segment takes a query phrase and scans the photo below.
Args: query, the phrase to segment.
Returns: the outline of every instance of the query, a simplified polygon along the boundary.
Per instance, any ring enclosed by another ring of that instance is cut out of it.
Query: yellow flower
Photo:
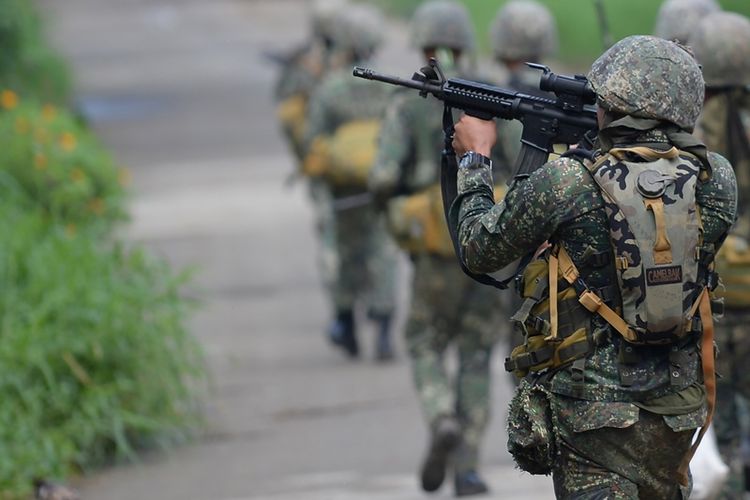
[[[41,153],[37,153],[34,157],[34,168],[37,170],[41,171],[46,169],[48,163],[48,159],[45,155]]]
[[[132,178],[131,172],[126,168],[119,168],[118,175],[118,182],[121,187],[126,187],[130,185]]]
[[[25,135],[30,130],[30,126],[29,122],[26,118],[22,117],[17,117],[15,121],[15,129],[18,134]]]
[[[97,197],[92,199],[88,203],[88,207],[89,211],[90,211],[96,215],[103,215],[105,207],[105,201],[101,198]]]
[[[46,143],[48,140],[48,131],[45,129],[40,127],[36,127],[34,131],[34,138],[37,142],[42,143]]]
[[[54,119],[57,114],[57,110],[54,105],[49,104],[45,104],[42,109],[42,116],[45,121],[50,121]]]
[[[72,181],[77,183],[82,181],[86,178],[84,171],[80,168],[73,168],[70,173],[70,177]]]
[[[71,152],[76,148],[77,142],[76,138],[73,134],[69,132],[64,132],[60,138],[59,142],[62,149],[67,152]]]
[[[68,237],[72,237],[76,235],[77,231],[77,227],[75,223],[70,223],[65,226],[65,233]]]
[[[17,94],[10,90],[7,89],[0,92],[0,104],[4,109],[9,110],[14,108],[18,105],[19,99]]]

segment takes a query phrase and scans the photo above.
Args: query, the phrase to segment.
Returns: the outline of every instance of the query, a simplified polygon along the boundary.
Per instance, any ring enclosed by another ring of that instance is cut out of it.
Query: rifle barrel
[[[433,93],[440,92],[442,89],[440,85],[431,84],[427,82],[421,82],[416,80],[408,79],[387,75],[374,71],[373,69],[360,67],[354,67],[353,72],[353,76],[369,80],[373,80],[418,90],[424,92]]]

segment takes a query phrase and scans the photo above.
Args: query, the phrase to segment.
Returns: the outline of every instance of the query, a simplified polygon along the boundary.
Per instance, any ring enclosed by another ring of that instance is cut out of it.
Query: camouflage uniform
[[[745,87],[750,81],[750,21],[735,13],[716,12],[705,17],[697,26],[690,38],[696,57],[702,64],[708,94],[698,129],[701,138],[710,149],[727,157],[733,163],[741,197],[750,191],[750,150],[748,139],[750,128],[750,96]],[[750,318],[745,308],[728,308],[722,320],[717,324],[716,339],[719,352],[717,370],[722,376],[717,383],[717,408],[714,426],[721,455],[732,471],[721,498],[740,498],[745,489],[744,466],[741,450],[741,427],[739,398],[750,398],[750,373],[743,369],[750,353],[750,332],[747,325]],[[742,197],[739,204],[739,219],[732,234],[750,241],[750,215],[747,211],[747,201]]]
[[[433,432],[442,418],[456,419],[460,425],[461,443],[450,457],[456,478],[456,494],[470,494],[461,483],[463,477],[477,471],[480,443],[490,416],[490,365],[492,349],[498,337],[507,331],[498,291],[474,282],[463,273],[452,250],[443,253],[423,248],[413,248],[408,252],[413,265],[412,300],[405,332],[407,349],[412,361],[412,372],[422,409]],[[410,91],[400,91],[395,94],[389,107],[381,131],[377,159],[369,181],[370,190],[384,203],[389,202],[389,213],[397,212],[400,200],[438,185],[444,141],[442,126],[443,105],[435,99],[425,99]],[[474,34],[465,8],[456,2],[439,0],[421,4],[412,21],[412,42],[419,49],[438,49],[438,57],[445,71],[454,72],[463,59],[453,60],[451,50],[466,52],[474,47]],[[452,344],[457,350],[458,366],[455,378],[450,378],[445,368],[445,352]],[[444,217],[439,217],[444,237],[448,238]],[[495,164],[506,167],[507,161],[503,157]],[[423,487],[430,492],[432,486],[423,482]]]
[[[284,64],[274,90],[275,99],[279,105],[279,113],[282,117],[282,130],[298,163],[303,161],[305,153],[303,145],[308,104],[310,96],[319,83],[323,75],[329,68],[329,49],[333,17],[336,11],[345,4],[344,0],[317,0],[313,5],[311,14],[312,34],[310,41],[290,56]],[[319,243],[317,261],[319,272],[328,295],[331,305],[335,303],[333,295],[338,278],[338,256],[335,243],[336,237],[331,194],[326,185],[318,179],[309,178],[308,183],[309,194],[313,207],[315,227]]]
[[[336,247],[339,258],[338,280],[334,287],[334,303],[340,317],[345,316],[352,322],[352,312],[356,302],[363,300],[366,304],[369,317],[380,323],[382,340],[387,335],[394,307],[397,251],[386,232],[383,219],[371,203],[362,203],[355,206],[333,211],[336,230]],[[379,17],[365,24],[370,30],[358,29],[363,20],[370,21],[373,16],[367,6],[348,7],[337,23],[339,31],[333,35],[338,53],[331,57],[341,58],[342,65],[348,68],[333,72],[323,80],[310,99],[310,108],[305,143],[308,148],[316,139],[330,137],[343,125],[359,120],[381,118],[388,99],[388,88],[375,83],[353,78],[347,63],[355,63],[358,56],[366,57],[377,45],[376,39],[360,40],[369,35],[376,36],[380,25]],[[366,187],[343,187],[331,184],[327,178],[322,177],[332,195],[334,207],[340,200],[365,193]],[[358,350],[356,340],[346,349],[355,356]],[[354,335],[346,332],[348,338]]]
[[[686,493],[678,484],[676,471],[690,444],[693,431],[703,423],[705,393],[699,376],[700,356],[694,341],[667,347],[630,345],[596,316],[585,314],[581,320],[591,334],[592,347],[579,362],[528,376],[521,384],[511,405],[509,421],[509,448],[522,468],[533,473],[552,473],[558,498],[678,498]],[[585,166],[574,158],[562,158],[549,163],[513,185],[503,201],[496,205],[491,196],[492,174],[481,164],[468,165],[458,171],[459,196],[450,212],[459,226],[464,262],[473,272],[492,273],[549,241],[560,243],[571,257],[589,288],[606,287],[617,279],[613,262],[598,266],[589,265],[586,255],[611,253],[610,219],[600,189]],[[645,145],[659,151],[675,146],[699,156],[701,168],[712,168],[712,178],[695,189],[706,243],[719,245],[735,218],[736,187],[731,165],[719,155],[709,154],[688,135],[700,111],[703,83],[697,64],[675,45],[652,37],[629,37],[617,43],[593,64],[589,79],[605,110],[627,114],[621,120],[606,122],[599,135],[603,150],[625,146]]]

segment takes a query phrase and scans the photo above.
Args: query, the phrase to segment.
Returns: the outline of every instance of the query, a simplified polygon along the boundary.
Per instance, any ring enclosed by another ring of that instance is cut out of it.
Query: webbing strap
[[[655,264],[659,265],[670,264],[673,259],[671,249],[671,243],[668,238],[664,210],[664,201],[660,198],[652,199],[644,197],[643,201],[647,209],[653,213],[656,227],[656,236],[653,251]]]
[[[659,159],[670,159],[677,158],[681,152],[674,146],[668,150],[662,151],[643,146],[636,146],[638,147],[624,148],[613,148],[609,150],[609,153],[616,158],[622,161],[627,153],[631,153],[641,157],[642,158],[649,161],[655,161]]]
[[[584,292],[580,294],[578,300],[587,310],[600,316],[621,335],[629,342],[637,342],[638,338],[636,332],[631,329],[626,322],[597,295],[587,288]],[[578,279],[580,274],[562,245],[557,253],[560,260],[560,267],[567,272],[563,276],[571,285]],[[550,268],[550,273],[552,272],[552,268]]]
[[[688,472],[690,462],[709,427],[714,413],[716,397],[716,383],[714,349],[714,328],[708,287],[704,289],[699,300],[699,308],[703,329],[701,345],[702,370],[707,399],[707,413],[705,421],[698,434],[694,443],[684,457],[678,469],[679,481],[683,486],[687,486],[689,482]]]
[[[556,342],[558,339],[558,304],[557,300],[558,290],[558,277],[559,261],[555,251],[553,250],[549,256],[549,269],[548,274],[549,286],[548,284],[549,292],[550,328],[550,335],[544,338],[546,342]],[[559,250],[563,250],[561,246]]]

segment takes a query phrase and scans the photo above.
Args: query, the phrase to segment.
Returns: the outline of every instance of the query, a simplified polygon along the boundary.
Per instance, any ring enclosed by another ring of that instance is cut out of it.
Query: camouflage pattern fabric
[[[280,103],[288,99],[298,99],[303,108],[301,112],[306,115],[310,96],[318,85],[324,69],[328,64],[327,53],[321,41],[316,39],[287,62],[282,69],[274,90],[276,100]],[[332,195],[326,185],[311,178],[308,182],[309,197],[312,206],[314,223],[319,245],[317,249],[317,263],[318,271],[332,307],[334,303],[333,289],[338,280],[338,255],[336,247],[335,226],[333,216]],[[304,154],[303,134],[307,124],[303,123],[292,127],[283,124],[282,129],[288,144],[298,164],[302,162]]]
[[[677,40],[681,43],[687,43],[697,24],[706,16],[713,12],[718,12],[721,8],[715,0],[666,0],[661,6],[658,13],[655,29],[655,35],[668,40]]]
[[[740,422],[742,415],[738,398],[750,399],[750,374],[745,368],[750,350],[750,331],[747,326],[750,319],[750,314],[742,310],[728,310],[722,320],[716,323],[715,339],[718,351],[717,372],[722,376],[717,379],[717,401],[714,419],[714,427],[720,452],[725,462],[730,468],[730,476],[720,498],[741,498],[745,488],[744,462],[741,452],[742,435]],[[743,196],[750,192],[750,159],[742,146],[742,138],[737,134],[745,134],[745,142],[750,128],[750,101],[744,89],[732,89],[708,98],[696,132],[709,148],[735,160],[734,166],[740,195],[739,206],[740,216],[731,233],[747,239],[750,235],[750,216],[747,211],[747,201]],[[736,121],[729,120],[732,113],[736,113]],[[730,130],[732,124],[741,130]]]
[[[612,244],[616,258],[628,261],[627,269],[619,269],[617,274],[623,308],[622,317],[631,327],[647,334],[642,339],[656,341],[684,336],[684,304],[694,301],[698,276],[698,261],[695,253],[699,245],[699,222],[695,207],[694,192],[701,166],[698,160],[678,157],[649,162],[620,160],[611,157],[602,162],[592,174],[602,191],[608,216]],[[658,203],[661,207],[664,234],[659,235],[655,222],[657,209],[651,210],[646,202]],[[652,189],[663,189],[663,194],[649,200],[638,189],[644,185]],[[666,249],[657,252],[655,242],[667,237]]]
[[[502,324],[503,313],[498,292],[475,282],[463,274],[454,259],[423,254],[413,256],[414,268],[411,306],[405,333],[407,348],[412,361],[413,376],[422,408],[429,423],[434,424],[440,416],[455,415],[463,427],[463,445],[455,458],[454,466],[458,472],[476,469],[480,444],[490,415],[490,364],[492,348],[496,341],[508,328]],[[458,356],[458,370],[453,382],[445,371],[444,354],[450,345],[455,345]]]
[[[533,0],[514,0],[507,3],[497,12],[491,27],[491,41],[494,54],[498,59],[506,60],[538,62],[538,60],[552,55],[557,51],[558,41],[556,23],[550,11],[542,4]]]
[[[414,46],[421,49],[432,48],[446,48],[466,51],[473,50],[475,43],[474,29],[467,10],[461,3],[449,0],[433,0],[421,4],[415,12],[411,22],[411,38]]]
[[[691,131],[701,111],[704,93],[704,82],[700,67],[686,48],[673,42],[650,36],[630,36],[616,43],[594,62],[588,75],[589,82],[597,94],[599,105],[609,111],[637,117],[669,121],[687,131]]]
[[[338,310],[349,310],[354,303],[363,300],[372,314],[390,314],[394,307],[395,275],[397,252],[395,246],[386,233],[381,215],[375,211],[372,205],[365,205],[344,210],[332,210],[335,227],[335,238],[339,264],[334,294],[335,304]],[[311,98],[308,126],[305,143],[310,144],[316,137],[329,137],[341,126],[356,120],[380,118],[388,97],[386,86],[371,82],[352,78],[348,70],[333,72],[322,82]],[[328,186],[335,206],[336,200],[361,193],[348,188]]]
[[[744,367],[750,355],[750,332],[748,332],[748,314],[738,311],[728,311],[722,321],[718,322],[715,336],[718,353],[716,371],[722,376],[717,379],[717,399],[715,415],[713,421],[720,453],[725,462],[730,468],[730,476],[720,498],[732,499],[741,498],[745,488],[744,460],[741,452],[742,434],[742,406],[738,403],[738,398],[750,399],[750,373]]]
[[[729,12],[715,12],[703,18],[690,36],[689,43],[695,54],[696,59],[701,63],[703,72],[707,87],[742,87],[750,83],[750,62],[748,58],[750,54],[750,20],[740,14]]]
[[[675,346],[681,357],[679,366],[670,363],[670,348],[631,345],[634,356],[625,364],[620,356],[622,340],[592,315],[590,327],[595,346],[581,366],[571,365],[529,379],[538,381],[550,395],[552,432],[560,446],[553,470],[558,495],[563,498],[637,498],[678,498],[677,477],[663,478],[665,461],[674,471],[690,442],[690,432],[703,422],[693,409],[669,408],[670,415],[654,416],[637,406],[655,408],[671,398],[689,397],[692,403],[700,404],[703,396],[692,389],[699,383],[700,356],[693,341]],[[496,205],[491,194],[492,173],[479,164],[458,170],[458,196],[450,215],[457,218],[465,264],[475,273],[492,273],[550,240],[562,244],[590,287],[601,287],[615,281],[613,263],[597,268],[587,267],[583,255],[610,251],[609,228],[604,202],[597,186],[584,166],[573,158],[561,158],[545,165],[525,179],[517,180],[504,199]],[[718,243],[730,228],[736,214],[736,185],[731,165],[720,156],[711,154],[713,177],[696,188],[696,202],[700,205],[705,243]],[[523,419],[510,417],[509,430],[525,426]],[[658,134],[645,133],[652,148]],[[639,137],[633,134],[629,146],[640,145]],[[601,423],[600,418],[612,415],[612,421]]]
[[[454,257],[443,257],[422,253],[411,254],[414,267],[412,282],[412,298],[406,330],[406,343],[412,362],[413,376],[422,408],[431,426],[442,415],[455,415],[463,425],[463,443],[453,459],[457,471],[476,469],[481,440],[489,418],[490,396],[490,363],[492,348],[497,338],[507,335],[509,311],[498,291],[475,282],[463,274]],[[417,192],[438,182],[443,141],[442,122],[442,104],[437,101],[424,99],[410,92],[400,92],[395,95],[382,126],[377,160],[370,177],[370,188],[382,201],[397,195]],[[445,371],[444,353],[453,344],[458,352],[458,371],[453,382]],[[508,162],[502,149],[498,147],[494,158],[499,178],[509,175]]]

